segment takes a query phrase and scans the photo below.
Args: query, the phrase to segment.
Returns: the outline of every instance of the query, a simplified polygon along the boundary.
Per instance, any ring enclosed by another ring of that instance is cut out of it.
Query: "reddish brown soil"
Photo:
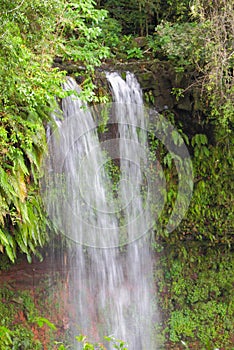
[[[0,271],[0,287],[6,285],[12,289],[32,289],[39,284],[41,280],[45,279],[46,274],[51,271],[50,266],[47,265],[46,259],[40,262],[35,258],[32,264],[29,264],[25,258],[21,257],[20,261],[16,264],[11,266],[8,270],[4,271]]]
[[[39,315],[47,319],[56,326],[57,330],[53,331],[46,325],[40,327],[35,323],[28,323],[27,314],[21,310],[17,311],[16,314],[14,323],[19,323],[26,327],[28,327],[33,331],[35,340],[39,340],[43,345],[44,350],[48,350],[48,345],[51,339],[51,332],[53,333],[53,337],[58,340],[63,339],[66,329],[68,329],[68,311],[69,313],[67,282],[67,274],[66,269],[62,267],[62,263],[58,261],[54,263],[46,256],[41,263],[36,257],[31,264],[28,263],[25,257],[21,257],[19,262],[11,267],[6,271],[0,271],[0,288],[5,286],[14,292],[16,296],[18,291],[28,290],[33,300]],[[56,349],[59,347],[55,345],[52,349]]]

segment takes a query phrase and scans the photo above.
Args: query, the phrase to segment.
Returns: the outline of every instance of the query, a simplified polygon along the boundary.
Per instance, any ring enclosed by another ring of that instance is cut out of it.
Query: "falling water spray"
[[[151,233],[164,206],[166,184],[162,168],[156,159],[154,177],[149,176],[149,149],[147,141],[147,133],[149,114],[144,108],[141,89],[134,75],[126,72],[126,81],[117,73],[106,73],[107,79],[110,85],[114,102],[94,109],[83,105],[77,96],[81,91],[72,78],[68,78],[64,86],[65,91],[73,91],[73,94],[63,99],[62,106],[63,119],[55,119],[58,127],[48,136],[49,154],[46,160],[44,198],[47,211],[53,223],[70,241],[69,301],[72,306],[72,326],[74,334],[86,334],[95,341],[99,341],[105,335],[110,335],[127,342],[130,350],[157,350],[157,342],[153,330],[154,324],[159,318],[156,307],[153,277],[153,268],[154,260],[151,248]],[[178,196],[174,211],[166,229],[170,232],[177,226],[186,210],[190,198],[191,186],[187,176],[182,185],[183,195]],[[170,151],[178,151],[183,159],[188,157],[187,151],[183,145],[177,150],[171,139],[173,128],[163,121],[167,128],[167,135],[160,128],[158,135]],[[97,130],[103,115],[108,115],[107,129],[111,130],[111,136],[100,140]],[[106,165],[112,161],[119,169],[118,180],[114,192],[111,178]],[[178,162],[176,166],[182,182],[184,173]],[[186,173],[192,174],[191,167],[188,161]]]

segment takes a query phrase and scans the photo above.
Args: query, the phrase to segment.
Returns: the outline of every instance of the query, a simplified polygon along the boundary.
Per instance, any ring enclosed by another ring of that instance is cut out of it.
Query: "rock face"
[[[150,64],[145,64],[134,72],[136,75],[144,93],[147,95],[148,92],[152,96],[151,101],[154,105],[154,106],[159,112],[166,109],[172,109],[176,102],[175,97],[171,93],[175,77],[173,72],[168,64],[160,62],[155,62]]]
[[[200,92],[196,84],[196,77],[193,72],[187,72],[176,73],[170,62],[166,61],[155,60],[153,61],[138,61],[127,63],[118,63],[110,70],[116,70],[122,72],[130,71],[135,74],[140,84],[144,94],[145,101],[149,107],[154,107],[159,113],[165,113],[172,112],[177,123],[182,123],[184,132],[191,137],[197,133],[207,133],[207,130],[204,130],[201,122],[205,117],[200,100]],[[103,69],[109,69],[111,68],[103,66]],[[181,95],[179,93],[185,89],[185,90]]]
[[[151,104],[153,104],[159,112],[168,109],[172,109],[179,105],[180,109],[192,112],[192,100],[190,94],[187,93],[183,99],[179,102],[177,101],[175,96],[172,94],[173,88],[182,88],[186,87],[191,79],[191,78],[188,74],[187,78],[184,73],[182,77],[175,73],[169,62],[165,61],[153,60],[155,61],[139,61],[127,63],[120,63],[116,64],[114,69],[117,70],[124,71],[129,70],[135,74],[140,84],[143,91],[146,96],[150,92],[151,100]]]
[[[108,90],[108,84],[106,80],[104,72],[105,70],[122,72],[124,78],[126,71],[134,72],[141,86],[144,95],[145,101],[149,107],[154,107],[160,113],[164,113],[172,112],[177,123],[182,123],[184,132],[191,137],[197,133],[205,133],[212,136],[212,130],[205,130],[203,121],[205,116],[200,100],[200,90],[197,86],[196,81],[197,78],[194,72],[176,72],[169,61],[162,61],[157,59],[152,61],[115,62],[106,63],[96,70],[95,84],[98,87],[97,94],[105,95]],[[78,64],[74,64],[70,62],[60,62],[58,58],[53,65],[67,71],[70,76],[79,71],[80,75],[78,83],[82,83],[82,72],[84,72],[84,68]]]

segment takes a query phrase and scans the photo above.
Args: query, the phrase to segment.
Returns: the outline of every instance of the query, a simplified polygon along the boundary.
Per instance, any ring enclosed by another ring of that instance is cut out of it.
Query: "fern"
[[[1,251],[4,252],[4,249],[3,249],[5,246],[5,250],[8,256],[12,262],[14,262],[16,255],[16,249],[15,244],[12,238],[9,234],[10,233],[4,232],[4,231],[0,229],[0,242],[2,243],[1,246]]]
[[[0,166],[0,188],[4,194],[5,197],[8,204],[9,204],[12,199],[14,198],[15,194],[15,192],[10,182],[9,181],[9,176],[4,169]]]
[[[15,252],[10,245],[7,245],[5,246],[6,252],[11,261],[14,262],[16,257],[16,253]]]
[[[27,189],[24,177],[24,174],[23,173],[19,171],[18,174],[19,191],[19,197],[22,203],[23,202],[24,202],[27,196]]]
[[[4,232],[0,229],[0,241],[2,245],[9,245],[9,243],[7,238]]]
[[[37,254],[36,248],[38,245],[42,246],[48,238],[46,231],[46,221],[41,200],[36,189],[40,175],[40,170],[42,157],[46,148],[45,132],[41,119],[32,121],[24,120],[19,116],[6,115],[5,117],[0,119],[0,129],[1,143],[3,150],[0,154],[0,227],[1,231],[0,238],[0,252],[7,254],[11,261],[15,261],[17,249],[26,254],[29,262],[31,259],[31,254]],[[9,131],[6,134],[5,130]]]
[[[8,205],[6,203],[5,197],[2,196],[0,192],[0,225],[4,226],[4,220],[8,211]]]
[[[29,175],[29,169],[27,167],[25,163],[25,159],[24,158],[23,153],[18,153],[15,159],[14,160],[14,171],[19,172],[24,174],[22,175]]]

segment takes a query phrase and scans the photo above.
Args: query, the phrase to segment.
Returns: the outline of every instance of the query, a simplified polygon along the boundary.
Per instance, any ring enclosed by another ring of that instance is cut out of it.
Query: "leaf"
[[[200,134],[200,140],[201,144],[205,145],[206,144],[208,143],[208,140],[206,135],[204,134]]]
[[[4,192],[5,192],[5,196],[7,201],[8,202],[12,200],[16,194],[13,188],[12,187],[11,183],[9,181],[9,177],[4,169],[0,166],[0,188],[1,186]]]
[[[203,147],[203,151],[206,156],[209,157],[210,153],[209,149],[207,147]]]
[[[28,253],[28,249],[23,240],[21,234],[17,233],[16,240],[16,241],[22,252],[27,254]]]
[[[15,159],[15,168],[19,170],[18,171],[23,173],[24,175],[28,175],[29,173],[29,171],[26,165],[22,154],[20,154],[17,157],[16,161]]]
[[[12,344],[12,339],[11,334],[12,336],[12,331],[6,327],[2,326],[0,326],[0,339],[2,339],[7,338],[7,342],[8,344]]]
[[[23,172],[19,172],[18,175],[19,191],[19,196],[21,201],[24,202],[27,195],[27,188],[24,180],[24,176]]]
[[[84,335],[80,334],[80,335],[75,337],[78,342],[83,342],[88,338]]]
[[[32,258],[30,254],[27,254],[27,259],[28,263],[32,264],[30,263],[32,263]]]
[[[35,322],[37,323],[39,327],[43,327],[46,324],[50,329],[55,330],[57,329],[55,325],[48,320],[47,318],[41,317],[37,317],[36,319],[35,317]]]
[[[7,255],[8,255],[9,259],[13,262],[15,261],[15,254],[11,246],[10,245],[6,245],[5,247]]]
[[[0,241],[3,243],[1,244],[9,245],[9,242],[4,232],[0,229]]]

